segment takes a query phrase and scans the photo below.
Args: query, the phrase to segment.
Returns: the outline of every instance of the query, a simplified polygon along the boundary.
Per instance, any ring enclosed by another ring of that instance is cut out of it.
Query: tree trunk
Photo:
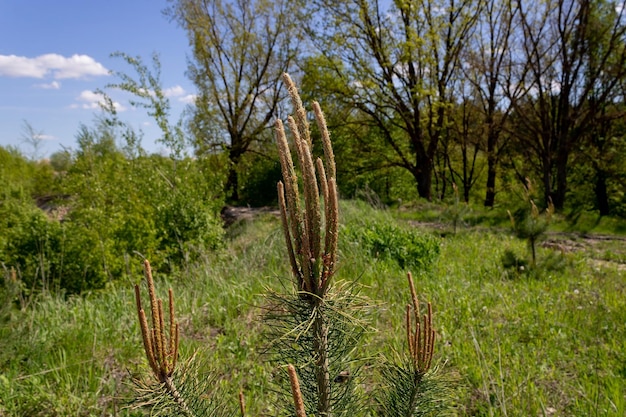
[[[419,158],[418,162],[418,166],[415,168],[414,177],[417,183],[417,189],[419,197],[432,201],[432,177],[433,171],[432,169],[433,161],[427,157]]]
[[[228,173],[227,180],[225,187],[226,195],[229,201],[230,202],[235,203],[239,201],[238,188],[238,179],[237,166],[231,162]]]
[[[318,311],[314,321],[314,336],[315,354],[318,356],[315,364],[315,372],[317,385],[318,401],[317,411],[319,416],[330,416],[332,411],[331,406],[331,400],[328,351],[328,328],[324,322],[325,318],[320,305],[321,301],[316,307]]]
[[[567,189],[567,167],[569,152],[567,149],[561,149],[556,159],[556,190],[554,190],[552,203],[554,204],[555,209],[562,210],[564,206]]]
[[[552,175],[551,168],[552,170],[552,165],[547,155],[543,155],[542,172],[542,178],[544,189],[544,201],[546,205],[551,201],[553,201]]]
[[[487,175],[486,192],[484,207],[493,207],[495,203],[495,190],[497,170],[497,162],[495,144],[496,146],[497,136],[491,129],[488,135],[487,145],[488,165]]]
[[[596,179],[594,188],[596,199],[596,204],[598,209],[601,216],[610,215],[610,208],[607,189],[606,180],[607,176],[605,171],[598,169],[596,173]]]
[[[239,202],[239,196],[238,191],[239,185],[237,168],[241,158],[241,154],[238,150],[230,149],[229,154],[229,167],[226,185],[225,186],[226,197],[230,203],[235,203]]]

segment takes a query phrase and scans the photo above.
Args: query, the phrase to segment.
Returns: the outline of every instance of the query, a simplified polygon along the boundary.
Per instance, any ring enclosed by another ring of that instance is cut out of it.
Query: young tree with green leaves
[[[121,129],[121,133],[126,143],[125,148],[131,161],[141,164],[145,177],[152,178],[142,189],[150,191],[145,195],[147,204],[155,211],[153,219],[159,232],[161,247],[166,250],[169,260],[178,263],[188,260],[190,255],[198,249],[215,248],[221,239],[221,230],[219,213],[223,205],[222,185],[223,181],[221,170],[215,168],[219,163],[217,155],[203,155],[199,158],[192,158],[187,155],[187,149],[191,142],[186,136],[182,115],[175,124],[170,119],[170,102],[163,89],[160,78],[160,61],[156,54],[152,56],[152,68],[148,67],[140,57],[132,57],[121,52],[113,55],[122,59],[135,71],[133,75],[120,71],[113,74],[120,80],[105,86],[109,89],[118,89],[133,94],[131,105],[145,109],[161,129],[162,135],[157,141],[165,145],[170,153],[167,162],[156,156],[142,158],[143,152],[138,142],[138,135],[118,118],[114,107],[109,99],[106,108],[109,119],[105,122]]]
[[[236,202],[239,198],[239,182],[237,169],[243,155],[253,150],[255,144],[270,138],[269,129],[271,120],[278,115],[280,105],[286,94],[281,82],[282,73],[291,70],[300,51],[301,35],[295,17],[301,4],[297,2],[282,0],[227,1],[223,0],[170,0],[171,5],[167,12],[187,33],[194,57],[189,66],[189,76],[198,89],[191,126],[198,154],[225,151],[230,163],[226,186],[227,197]]]
[[[413,1],[393,1],[386,10],[380,1],[345,0],[331,4],[324,2],[312,2],[312,7],[315,18],[310,20],[308,30],[314,43],[327,59],[325,64],[340,82],[334,82],[340,89],[329,91],[366,116],[368,123],[377,128],[385,147],[391,150],[389,163],[407,170],[414,177],[420,197],[431,199],[434,163],[441,137],[446,134],[449,105],[453,99],[452,82],[459,74],[463,49],[475,26],[481,7],[480,0],[449,1],[445,0]]]
[[[516,2],[517,11],[516,16],[519,25],[520,49],[515,54],[519,70],[510,84],[516,88],[523,86],[523,94],[515,96],[508,94],[513,106],[512,132],[521,144],[519,149],[541,179],[545,202],[552,201],[557,210],[563,209],[568,189],[568,178],[571,157],[581,145],[584,137],[594,130],[606,106],[622,97],[622,91],[618,88],[626,76],[626,10],[615,1],[560,0],[555,2]]]
[[[156,140],[166,146],[170,156],[174,161],[186,157],[186,149],[189,144],[185,137],[182,117],[175,123],[171,123],[170,116],[171,107],[169,99],[166,95],[160,79],[161,67],[159,57],[156,53],[152,55],[152,68],[148,67],[139,56],[134,57],[122,52],[114,52],[112,57],[121,59],[133,69],[134,76],[123,71],[116,71],[112,73],[119,81],[107,84],[104,89],[113,90],[117,89],[132,94],[130,104],[135,107],[145,109],[148,115],[154,120],[161,130],[162,136]],[[105,102],[103,109],[109,118],[108,123],[120,126],[125,130],[124,138],[130,147],[139,145],[133,131],[126,126],[119,120],[115,106],[109,97],[105,95]]]
[[[477,107],[475,109],[479,121],[475,123],[484,129],[484,142],[483,149],[486,154],[487,164],[486,190],[484,202],[485,207],[493,207],[495,203],[497,174],[501,155],[506,143],[506,123],[512,108],[512,100],[504,100],[506,90],[510,97],[518,97],[522,85],[511,86],[511,77],[513,58],[511,45],[514,39],[516,16],[518,10],[513,1],[485,0],[483,8],[478,20],[476,32],[470,39],[470,47],[465,50],[464,59],[467,63],[463,69],[465,78],[471,85],[471,94],[475,99]]]

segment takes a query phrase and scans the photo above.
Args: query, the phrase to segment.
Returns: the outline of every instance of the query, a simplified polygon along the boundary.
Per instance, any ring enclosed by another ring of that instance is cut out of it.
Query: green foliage
[[[416,376],[410,360],[406,360],[399,364],[386,364],[382,372],[382,389],[376,394],[377,410],[377,415],[383,417],[391,416],[406,417],[439,416],[444,415],[447,408],[446,402],[449,398],[449,382],[444,381],[436,374],[436,370]]]
[[[551,221],[554,210],[554,206],[550,202],[544,213],[541,213],[535,204],[532,195],[532,188],[529,180],[524,191],[524,202],[512,214],[509,210],[509,215],[512,227],[517,237],[526,240],[531,251],[532,259],[532,266],[536,265],[536,245],[546,232]]]
[[[239,179],[241,188],[239,192],[241,204],[257,207],[273,205],[277,205],[276,188],[276,184],[281,178],[281,169],[278,159],[254,155],[254,156],[248,155],[240,164],[240,170]]]
[[[136,73],[136,78],[120,70],[114,74],[120,81],[116,83],[107,84],[106,88],[122,90],[132,94],[134,98],[129,103],[135,107],[146,109],[148,114],[157,124],[163,135],[157,142],[164,144],[174,159],[182,159],[185,155],[186,142],[183,129],[183,120],[179,119],[174,125],[170,121],[170,102],[162,87],[160,78],[161,66],[159,58],[156,53],[152,55],[152,68],[148,68],[139,56],[134,57],[121,52],[112,53],[113,58],[119,58],[126,62]],[[106,110],[113,116],[113,123],[119,123],[114,106],[109,98]]]
[[[99,132],[86,132],[87,135],[96,135],[95,142],[79,151],[75,161],[65,180],[71,195],[76,195],[68,220],[83,225],[96,234],[111,276],[116,277],[122,273],[124,255],[138,251],[154,260],[156,266],[161,267],[167,264],[179,265],[197,250],[218,248],[222,234],[218,213],[221,206],[219,177],[210,173],[209,166],[204,167],[202,162],[185,159],[177,161],[168,158],[157,156],[126,158],[115,146],[100,153],[99,148],[105,145],[111,132],[105,132],[98,138]]]
[[[46,290],[55,290],[62,289],[70,293],[75,293],[94,288],[102,288],[107,278],[101,266],[98,251],[89,249],[95,248],[96,242],[91,231],[78,228],[71,222],[62,224],[55,220],[48,218],[40,209],[22,207],[15,210],[21,218],[17,219],[14,226],[9,225],[8,243],[5,249],[6,253],[5,263],[17,269],[27,288],[34,288]]]
[[[330,390],[330,399],[334,416],[353,416],[358,410],[360,405],[358,397],[355,393],[356,384],[359,379],[360,367],[354,353],[363,338],[365,324],[362,319],[366,302],[353,290],[342,288],[335,291],[319,308],[312,310],[308,301],[302,299],[299,294],[288,295],[276,293],[268,294],[268,311],[263,317],[266,330],[264,336],[267,341],[269,362],[277,366],[282,366],[286,363],[294,365],[299,377],[305,408],[310,415],[318,415],[319,390],[315,366],[319,359],[319,344],[313,331],[316,319],[322,317],[329,329],[327,337],[329,345],[328,354]],[[280,401],[283,410],[292,409],[289,381],[284,374],[275,379],[282,394]]]
[[[624,252],[621,240],[600,240],[576,253],[566,253],[566,268],[544,274],[535,279],[508,279],[500,261],[505,249],[525,254],[525,243],[496,228],[480,228],[447,238],[432,272],[419,278],[418,292],[433,300],[438,345],[433,363],[444,363],[447,371],[456,375],[450,394],[454,407],[451,413],[460,417],[498,415],[521,416],[543,415],[548,407],[554,415],[581,416],[600,414],[609,417],[621,417],[625,415],[626,311],[626,296],[622,273],[617,263],[595,263],[607,250]],[[80,297],[37,296],[23,312],[13,306],[0,320],[0,413],[7,417],[32,416],[146,415],[144,411],[125,408],[134,396],[133,379],[145,376],[149,369],[142,352],[131,283],[122,280]],[[269,382],[287,372],[265,361],[261,316],[267,304],[259,295],[267,290],[282,292],[292,284],[277,277],[287,277],[291,269],[284,261],[285,244],[279,220],[271,215],[237,223],[237,233],[229,232],[226,249],[191,264],[184,273],[158,274],[156,285],[162,297],[169,286],[175,291],[181,334],[181,365],[196,351],[197,374],[203,379],[214,373],[218,378],[213,387],[228,388],[221,396],[234,411],[240,388],[246,396],[246,416],[281,416],[281,396]],[[372,400],[375,389],[388,385],[379,371],[381,352],[394,356],[404,345],[402,310],[406,304],[406,279],[396,262],[372,262],[371,256],[340,237],[340,265],[337,272],[338,282],[358,277],[362,296],[382,303],[367,312],[366,320],[378,331],[365,333],[355,353],[366,361],[349,364],[350,372],[361,367],[356,389]],[[361,218],[389,218],[392,213],[370,209],[361,202],[341,201],[342,218],[349,222]],[[368,414],[365,406],[352,415],[360,417]],[[133,283],[141,280],[139,272],[132,277]]]
[[[52,217],[54,213],[48,215],[34,205],[34,201],[26,199],[8,198],[0,202],[0,261],[8,268],[15,268],[24,286],[25,296],[33,289],[63,289],[69,292],[79,292],[86,289],[102,287],[106,277],[99,264],[99,259],[87,249],[95,246],[89,229],[76,228],[72,222],[62,223]]]
[[[528,260],[518,257],[514,251],[510,249],[508,249],[503,252],[501,259],[502,266],[506,269],[513,269],[520,272],[524,272],[528,267]]]
[[[70,294],[103,287],[105,283],[137,270],[129,260],[137,252],[152,258],[157,267],[170,269],[178,267],[206,250],[213,250],[221,246],[223,232],[219,215],[223,200],[221,196],[222,180],[211,159],[193,160],[189,158],[178,160],[157,156],[147,156],[138,144],[121,151],[117,144],[120,137],[129,134],[104,121],[99,121],[95,127],[82,126],[77,136],[78,149],[70,154],[65,154],[53,186],[48,185],[45,190],[37,191],[45,182],[42,178],[53,178],[51,166],[27,161],[15,152],[0,150],[0,157],[8,163],[0,168],[0,181],[5,182],[4,197],[0,199],[0,261],[8,267],[15,267],[27,289],[61,289]],[[32,198],[40,192],[49,197],[46,212],[36,207]]]
[[[55,183],[53,169],[50,164],[45,161],[31,161],[26,159],[17,149],[9,147],[7,148],[0,146],[0,201],[6,201],[10,199],[27,200],[34,197],[46,195],[54,190]]]
[[[207,416],[215,417],[222,416],[233,416],[228,413],[223,403],[225,399],[219,395],[219,384],[214,375],[207,371],[208,365],[202,366],[192,360],[176,370],[172,378],[178,382],[179,387],[177,391],[180,401],[176,401],[169,393],[164,385],[155,380],[145,381],[138,379],[134,381],[136,391],[138,395],[133,401],[133,407],[139,408],[150,407],[152,411],[150,416],[165,416],[169,417],[176,416],[186,417]],[[184,400],[184,409],[180,404]]]
[[[345,239],[360,245],[374,257],[393,261],[403,269],[414,269],[416,273],[420,271],[429,271],[432,266],[437,259],[440,251],[439,246],[439,240],[433,236],[413,229],[402,227],[392,221],[366,220],[356,223],[347,223],[342,230]]]
[[[157,185],[158,189],[152,191],[152,197],[145,196],[154,211],[154,219],[159,245],[158,249],[169,258],[169,262],[177,264],[184,260],[189,260],[189,256],[197,256],[205,250],[213,250],[221,247],[223,231],[218,213],[223,203],[221,196],[221,182],[215,180],[211,181],[211,175],[206,168],[191,160],[177,162],[174,168],[172,161],[163,161],[170,166],[170,175],[175,175],[169,180],[165,178],[154,178],[153,185]],[[158,171],[152,175],[163,173]]]

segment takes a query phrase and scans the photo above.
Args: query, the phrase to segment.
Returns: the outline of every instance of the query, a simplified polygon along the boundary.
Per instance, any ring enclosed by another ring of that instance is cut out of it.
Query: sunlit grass
[[[441,253],[432,272],[421,274],[413,270],[419,297],[434,304],[434,326],[438,332],[435,360],[440,368],[454,380],[455,415],[514,416],[626,416],[626,279],[616,264],[592,263],[585,252],[561,254],[541,247],[538,252],[538,268],[532,272],[505,270],[500,260],[507,249],[524,256],[527,250],[524,243],[507,234],[464,230],[441,239]],[[3,308],[0,323],[0,416],[63,416],[142,415],[128,407],[132,398],[131,378],[149,374],[136,321],[132,285],[142,279],[113,283],[104,290],[79,297],[41,295],[25,310]],[[264,362],[260,335],[263,324],[258,320],[266,289],[291,285],[279,220],[271,215],[238,224],[229,230],[228,248],[166,278],[155,271],[156,287],[162,298],[170,286],[174,289],[181,332],[181,361],[185,361],[198,349],[198,359],[207,362],[220,375],[235,407],[239,389],[245,392],[250,415],[275,415],[275,396],[267,382],[275,370]],[[372,301],[369,331],[359,353],[364,359],[363,376],[375,385],[375,359],[381,350],[391,352],[403,348],[403,313],[407,300],[405,271],[389,260],[373,258],[355,243],[341,241],[337,283],[356,280],[363,295]],[[350,223],[365,218],[393,222],[392,213],[374,211],[363,205],[344,202],[341,207],[343,220]]]

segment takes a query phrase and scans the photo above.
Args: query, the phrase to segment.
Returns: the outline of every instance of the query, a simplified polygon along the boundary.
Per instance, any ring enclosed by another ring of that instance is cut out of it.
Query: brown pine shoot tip
[[[294,406],[296,411],[296,417],[306,417],[306,413],[300,388],[298,377],[294,366],[290,364],[287,366],[291,385],[291,389],[294,402]]]
[[[407,305],[406,310],[406,328],[407,344],[412,363],[416,371],[421,374],[425,374],[430,368],[434,351],[434,345],[436,336],[436,332],[432,327],[432,306],[430,302],[427,305],[427,313],[420,317],[420,310],[419,301],[417,297],[415,287],[410,271],[407,275],[411,293],[412,303]],[[415,321],[415,328],[413,328],[413,318]]]
[[[135,296],[144,349],[150,366],[156,378],[163,384],[171,376],[175,368],[178,354],[179,336],[179,328],[175,318],[173,289],[169,289],[168,297],[169,311],[169,329],[166,329],[163,308],[163,303],[161,299],[157,299],[149,260],[144,260],[144,273],[148,288],[151,312],[151,327],[148,323],[141,301],[141,294],[139,285],[135,285]]]
[[[284,181],[278,184],[279,205],[290,265],[296,281],[296,287],[302,297],[318,300],[322,300],[326,294],[336,267],[336,260],[338,229],[338,195],[337,191],[334,156],[325,120],[318,103],[313,104],[316,121],[322,137],[324,158],[313,158],[310,128],[303,105],[295,85],[288,74],[284,74],[284,79],[295,110],[295,117],[289,116],[287,120],[302,177],[304,207],[300,207],[300,194],[298,188],[298,180],[282,120],[277,120],[275,124],[276,138]],[[322,209],[322,198],[324,205]]]
[[[239,397],[240,413],[241,417],[245,417],[245,398],[242,390],[239,393]]]

